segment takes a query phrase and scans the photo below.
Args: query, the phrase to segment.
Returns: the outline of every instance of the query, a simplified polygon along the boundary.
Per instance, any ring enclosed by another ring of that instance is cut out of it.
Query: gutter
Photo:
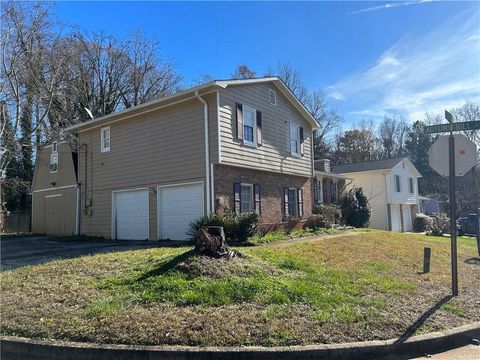
[[[211,210],[210,197],[211,193],[210,182],[210,170],[209,147],[209,140],[208,117],[208,105],[206,101],[200,96],[197,89],[195,92],[195,96],[199,101],[199,102],[203,104],[204,112],[205,139],[205,176],[206,180],[205,184],[206,190],[206,202],[207,214],[211,214]]]

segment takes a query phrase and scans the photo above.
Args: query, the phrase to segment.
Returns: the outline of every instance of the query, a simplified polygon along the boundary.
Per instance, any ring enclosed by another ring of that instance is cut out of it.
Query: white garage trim
[[[194,182],[189,182],[170,184],[157,186],[157,240],[162,240],[162,215],[161,211],[162,201],[162,189],[167,188],[184,186],[193,185],[201,185],[202,191],[202,216],[206,215],[205,214],[205,191],[209,191],[209,189],[205,189],[205,183],[202,181],[192,181]]]
[[[147,187],[143,187],[141,188],[136,188],[126,189],[116,190],[112,191],[112,196],[111,219],[111,239],[116,239],[116,226],[115,222],[116,210],[116,193],[126,192],[141,191],[146,191],[148,194],[148,198],[149,196],[149,188]],[[147,230],[148,238],[150,238],[150,209],[149,202],[148,200],[147,209],[148,219],[147,226]]]

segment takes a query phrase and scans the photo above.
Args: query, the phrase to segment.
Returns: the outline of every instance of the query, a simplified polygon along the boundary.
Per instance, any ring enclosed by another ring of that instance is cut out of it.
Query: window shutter
[[[234,209],[236,214],[240,214],[241,212],[241,184],[239,183],[234,183]]]
[[[285,216],[288,216],[289,214],[289,200],[288,196],[289,192],[289,188],[287,187],[285,187],[284,190],[284,212]]]
[[[243,105],[239,103],[236,103],[237,123],[237,139],[244,141],[243,140]]]
[[[262,140],[263,142],[262,135],[262,113],[259,111],[257,111],[256,116],[257,134],[257,145],[260,146],[262,145]]]
[[[304,131],[303,127],[299,127],[300,137],[300,153],[303,157],[304,153]]]
[[[303,193],[302,189],[298,189],[298,210],[299,214],[298,214],[300,218],[303,217]]]
[[[259,184],[255,184],[254,187],[254,209],[256,213],[260,215],[261,213],[261,199],[260,186]]]

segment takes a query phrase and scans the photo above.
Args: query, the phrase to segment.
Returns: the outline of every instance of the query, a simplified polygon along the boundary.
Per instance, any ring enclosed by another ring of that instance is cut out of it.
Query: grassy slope
[[[245,256],[230,262],[195,257],[188,247],[150,249],[92,256],[27,267],[2,274],[1,330],[3,334],[85,341],[152,344],[227,345],[270,345],[349,341],[400,336],[420,316],[449,292],[449,239],[373,231],[353,235],[268,245],[239,249]],[[460,297],[443,305],[418,331],[424,332],[467,323],[480,318],[478,286],[480,279],[479,265],[467,265],[463,261],[476,255],[476,246],[474,238],[460,238],[459,246]],[[432,246],[432,265],[430,274],[418,274],[422,268],[423,246]]]

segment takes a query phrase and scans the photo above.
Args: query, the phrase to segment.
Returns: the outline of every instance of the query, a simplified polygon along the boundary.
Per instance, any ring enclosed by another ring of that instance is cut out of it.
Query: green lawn
[[[147,249],[91,256],[26,267],[1,274],[1,333],[29,337],[130,344],[237,345],[289,345],[391,338],[399,336],[424,313],[449,293],[449,239],[411,234],[399,234],[377,231],[360,231],[353,234],[285,241],[275,239],[260,246],[236,248],[244,255],[231,261],[209,259],[195,256],[189,247]],[[443,304],[419,329],[419,333],[447,328],[471,322],[480,318],[478,286],[480,279],[480,266],[464,262],[477,256],[475,238],[461,237],[459,241],[460,296]],[[423,246],[432,247],[431,274],[421,274]]]

